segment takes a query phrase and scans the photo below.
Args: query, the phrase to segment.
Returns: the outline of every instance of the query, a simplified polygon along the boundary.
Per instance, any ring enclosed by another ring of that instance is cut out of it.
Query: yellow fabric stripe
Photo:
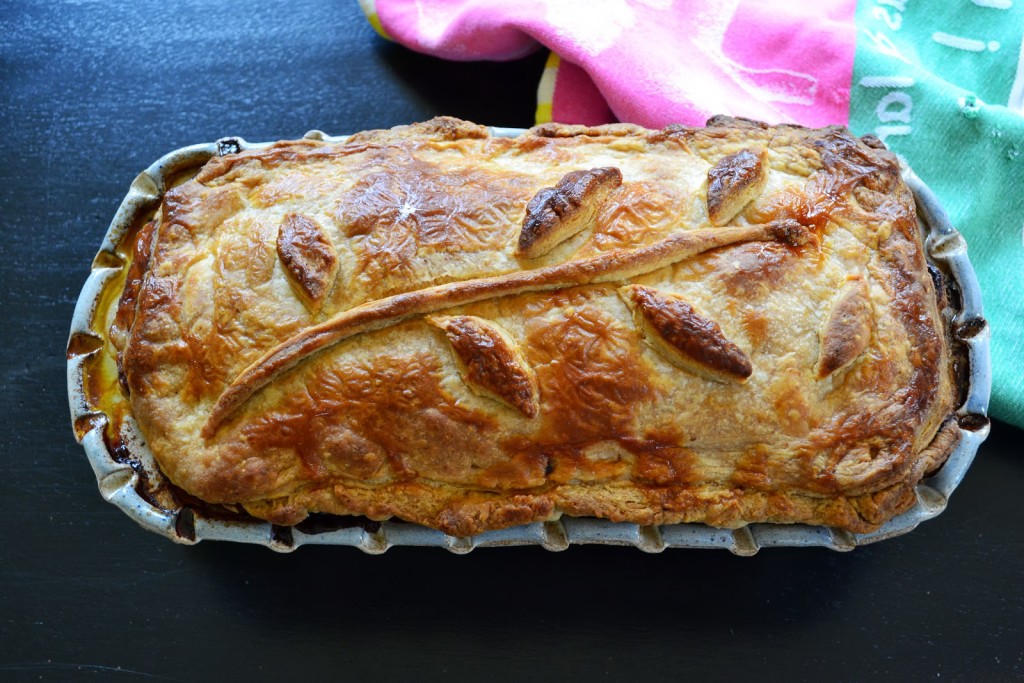
[[[552,119],[552,105],[549,103],[538,103],[535,114],[535,118],[536,124],[549,123]]]
[[[388,40],[393,40],[384,29],[376,10],[375,0],[358,0],[359,5],[366,16],[369,22],[376,32],[382,37]]]
[[[552,112],[553,96],[560,60],[559,56],[552,51],[548,57],[537,91],[537,106],[535,114],[536,124],[549,123],[552,119]]]

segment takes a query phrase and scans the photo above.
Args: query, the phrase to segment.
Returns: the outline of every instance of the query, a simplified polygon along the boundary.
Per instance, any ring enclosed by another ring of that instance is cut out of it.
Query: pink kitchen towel
[[[702,125],[711,115],[724,113],[777,123],[786,122],[815,126],[847,122],[856,37],[853,21],[857,0],[817,0],[799,3],[786,0],[401,0],[359,0],[371,21],[381,34],[417,51],[452,60],[512,60],[544,46],[552,51],[539,92],[538,119],[593,124],[621,120],[656,128],[672,123]]]

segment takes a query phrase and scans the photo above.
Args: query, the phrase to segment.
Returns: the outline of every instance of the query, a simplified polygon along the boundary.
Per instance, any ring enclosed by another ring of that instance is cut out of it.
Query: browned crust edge
[[[923,475],[939,467],[948,458],[960,440],[960,429],[954,418],[946,421],[927,447],[920,452],[913,475],[884,489],[854,496],[829,497],[713,486],[647,491],[621,486],[563,486],[539,493],[521,493],[469,491],[445,484],[398,483],[374,490],[337,485],[323,491],[312,491],[291,497],[244,504],[249,513],[277,524],[292,525],[302,521],[311,507],[330,514],[363,514],[375,520],[385,520],[401,513],[403,519],[461,537],[528,523],[557,519],[560,515],[603,518],[613,522],[629,522],[644,525],[703,523],[722,528],[739,528],[754,518],[766,523],[791,524],[805,523],[833,527],[854,533],[872,533],[893,517],[910,509],[916,501],[915,489]],[[660,505],[651,505],[652,495],[658,498]]]

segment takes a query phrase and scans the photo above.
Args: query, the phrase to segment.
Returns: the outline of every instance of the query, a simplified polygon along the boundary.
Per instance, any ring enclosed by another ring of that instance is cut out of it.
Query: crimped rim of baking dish
[[[462,554],[479,547],[537,545],[555,552],[576,544],[629,545],[646,552],[660,552],[667,548],[724,548],[738,555],[752,555],[766,547],[824,547],[841,552],[907,533],[943,511],[989,432],[987,414],[991,385],[989,329],[984,317],[980,288],[962,236],[955,229],[934,193],[901,159],[903,178],[915,196],[919,218],[926,232],[925,249],[931,262],[939,265],[955,284],[961,301],[951,323],[953,337],[965,347],[965,399],[956,414],[960,440],[942,467],[917,485],[915,505],[874,532],[861,535],[830,527],[753,523],[737,529],[721,529],[699,524],[641,525],[565,516],[555,521],[535,523],[459,538],[400,520],[322,530],[282,527],[260,520],[226,519],[184,506],[168,510],[153,504],[139,492],[144,482],[166,481],[130,414],[121,420],[121,442],[131,458],[115,453],[103,435],[110,417],[90,402],[85,387],[87,360],[106,344],[105,328],[97,329],[97,318],[106,289],[128,266],[117,253],[118,245],[137,222],[157,208],[172,178],[191,168],[197,168],[214,156],[267,147],[272,143],[250,143],[239,137],[227,137],[212,143],[193,145],[174,150],[155,161],[133,181],[109,227],[77,303],[69,332],[67,378],[72,424],[96,476],[101,495],[142,526],[181,544],[194,544],[204,540],[221,540],[262,545],[283,553],[308,544],[354,546],[370,554],[379,554],[395,546],[431,546]],[[303,137],[338,143],[349,136],[330,136],[313,129]],[[517,137],[526,129],[491,127],[492,136]]]

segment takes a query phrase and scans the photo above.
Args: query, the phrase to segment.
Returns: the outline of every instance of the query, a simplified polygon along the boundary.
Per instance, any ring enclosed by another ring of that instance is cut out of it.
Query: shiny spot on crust
[[[618,168],[604,167],[566,173],[554,188],[542,188],[528,203],[519,238],[516,253],[527,258],[535,258],[546,253],[562,242],[576,234],[594,220],[610,193],[622,184],[622,175]]]
[[[649,287],[638,285],[629,285],[619,289],[619,294],[633,313],[635,321],[650,345],[676,366],[711,380],[738,382],[745,381],[752,373],[752,365],[746,354],[723,334],[717,323],[701,314],[691,305],[679,296],[664,293]]]
[[[707,208],[709,219],[713,225],[720,226],[727,224],[748,204],[752,201],[763,191],[767,181],[767,173],[764,162],[766,151],[745,149],[719,160],[708,172]]]
[[[821,337],[821,347],[817,371],[818,378],[823,379],[848,366],[862,354],[870,341],[872,329],[872,314],[866,281],[859,278],[847,282],[833,307],[825,324]]]
[[[582,454],[586,447],[635,434],[639,404],[658,398],[658,389],[653,383],[648,363],[637,352],[641,337],[635,328],[605,308],[604,301],[611,290],[603,287],[564,290],[551,295],[530,297],[523,308],[524,330],[523,353],[536,369],[539,387],[544,398],[542,409],[544,426],[537,432],[539,440],[528,438],[522,443],[510,447],[513,451],[538,449],[551,457],[555,479],[572,480],[582,469],[592,472],[599,467]]]
[[[538,390],[536,377],[519,352],[510,336],[496,324],[478,317],[464,316],[429,316],[426,321],[445,332],[464,381],[475,392],[497,400],[532,418],[537,415],[539,408]]]
[[[336,277],[339,265],[337,252],[317,222],[307,216],[292,213],[285,216],[281,224],[277,240],[277,252],[292,285],[293,289],[309,310],[315,314],[319,311]]]

